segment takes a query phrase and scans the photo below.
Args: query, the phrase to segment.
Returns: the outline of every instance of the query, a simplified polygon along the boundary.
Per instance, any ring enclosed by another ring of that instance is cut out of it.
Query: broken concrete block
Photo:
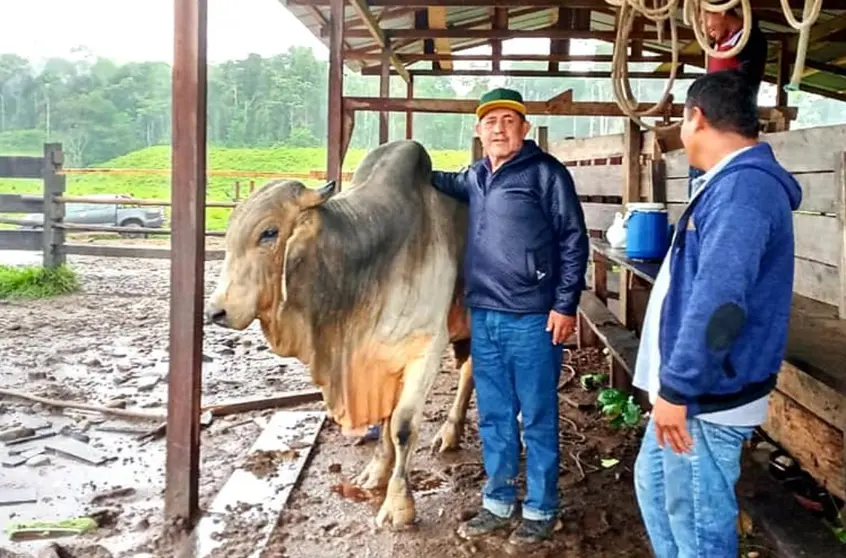
[[[26,465],[30,467],[38,467],[46,465],[50,463],[50,458],[46,455],[40,454],[42,455],[36,455],[30,458],[26,461]]]
[[[0,431],[0,441],[4,442],[8,442],[30,437],[35,435],[35,430],[28,427],[21,426],[10,428]]]

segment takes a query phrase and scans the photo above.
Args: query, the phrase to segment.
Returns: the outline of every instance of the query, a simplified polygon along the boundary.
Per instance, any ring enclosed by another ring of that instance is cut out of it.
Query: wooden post
[[[608,297],[607,282],[607,276],[608,260],[602,254],[595,250],[591,250],[592,257],[591,259],[593,267],[591,289],[600,301],[607,306]]]
[[[656,150],[654,157],[648,160],[647,165],[647,175],[649,178],[649,183],[645,193],[647,201],[663,203],[667,203],[666,182],[666,169],[664,160],[661,152]]]
[[[390,96],[390,71],[391,67],[390,52],[389,48],[384,48],[382,52],[379,97],[387,100]],[[386,144],[389,140],[390,113],[382,110],[379,114],[379,144]]]
[[[345,157],[350,144],[354,129],[355,119],[355,111],[346,109],[343,111],[342,134],[342,138],[341,161],[343,161]]]
[[[413,139],[413,111],[410,110],[405,112],[406,120],[406,139]],[[413,74],[407,83],[407,89],[406,96],[409,100],[413,99],[414,95],[414,79]]]
[[[838,153],[835,165],[835,180],[837,203],[840,250],[839,274],[840,280],[840,291],[838,295],[839,319],[846,319],[846,151]]]
[[[174,0],[174,60],[172,74],[172,170],[171,176],[172,222],[170,294],[170,333],[167,420],[165,503],[165,516],[172,522],[182,519],[192,526],[199,515],[200,412],[201,407],[205,237],[207,65],[207,0]]]
[[[340,190],[341,184],[343,125],[343,53],[344,31],[344,17],[345,5],[344,0],[330,0],[329,38],[328,111],[327,175],[329,180],[335,180]]]
[[[536,142],[540,149],[545,152],[548,152],[548,126],[540,126],[536,128]]]
[[[42,265],[46,268],[52,268],[64,265],[66,261],[65,245],[65,231],[53,225],[62,223],[65,213],[65,203],[56,203],[55,198],[64,194],[66,189],[66,176],[57,172],[63,167],[63,152],[61,143],[44,144],[43,162],[43,211],[44,215],[42,233]]]
[[[471,164],[476,161],[484,157],[484,155],[480,138],[478,136],[474,136],[472,140],[471,151]]]
[[[239,181],[235,181],[234,186],[234,197],[236,202],[240,200],[240,183]]]
[[[638,202],[640,193],[640,166],[639,161],[641,149],[642,137],[639,126],[632,119],[627,119],[624,140],[624,154],[622,167],[625,174],[624,179],[624,188],[622,194],[622,200],[623,210],[628,202]],[[633,325],[630,317],[629,302],[629,289],[631,285],[631,273],[622,265],[620,271],[620,291],[619,296],[620,314],[619,318],[624,326],[629,327]]]
[[[790,54],[786,38],[780,42],[778,56],[778,65],[776,89],[776,107],[788,107],[788,93],[785,89],[785,85],[787,84],[790,78]]]
[[[505,30],[508,28],[509,20],[508,8],[506,6],[501,8],[494,8],[494,15],[492,19],[492,28],[495,30]],[[492,54],[492,71],[496,72],[500,71],[502,51],[502,39],[496,39],[491,42]]]

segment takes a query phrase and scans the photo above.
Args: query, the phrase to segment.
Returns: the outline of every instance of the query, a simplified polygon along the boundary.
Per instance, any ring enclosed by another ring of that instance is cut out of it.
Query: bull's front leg
[[[387,484],[394,461],[395,455],[394,446],[391,435],[391,418],[384,420],[381,424],[379,442],[371,461],[361,474],[354,479],[354,483],[365,489],[384,488]]]
[[[434,438],[431,445],[432,450],[437,450],[442,453],[459,448],[461,439],[463,435],[464,425],[469,404],[474,387],[472,372],[472,359],[468,357],[460,366],[457,393],[447,418]]]
[[[381,527],[390,521],[394,528],[404,528],[409,526],[415,521],[415,505],[408,479],[410,469],[411,459],[417,444],[422,412],[426,400],[436,377],[439,372],[441,356],[446,347],[448,337],[444,327],[444,331],[436,335],[427,345],[422,353],[411,359],[404,369],[404,382],[399,401],[392,417],[390,430],[396,456],[393,472],[389,481],[385,499],[376,517],[376,524]]]

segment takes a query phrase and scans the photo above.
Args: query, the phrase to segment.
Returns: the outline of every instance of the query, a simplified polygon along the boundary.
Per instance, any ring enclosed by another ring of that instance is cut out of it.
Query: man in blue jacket
[[[572,334],[586,270],[589,246],[583,212],[569,171],[556,159],[525,138],[529,130],[524,103],[518,91],[498,88],[482,96],[478,108],[476,129],[486,156],[462,172],[433,172],[434,187],[469,204],[469,220],[465,261],[465,305],[471,310],[471,350],[484,464],[488,479],[483,491],[483,505],[478,515],[461,526],[459,534],[468,538],[508,528],[515,510],[520,441],[518,413],[522,413],[523,437],[527,450],[526,473],[527,495],[522,507],[522,524],[510,535],[512,544],[532,543],[549,537],[555,524],[558,502],[559,455],[557,390],[563,352],[561,344]]]
[[[799,184],[776,160],[769,144],[758,142],[758,121],[754,90],[737,70],[727,70],[699,77],[688,89],[681,134],[689,163],[706,171],[695,183],[692,198],[677,223],[675,236],[652,290],[637,357],[634,385],[648,391],[653,409],[635,466],[635,488],[640,509],[657,558],[738,556],[736,524],[738,509],[735,495],[742,445],[766,417],[769,391],[774,387],[785,350],[793,287],[794,243],[792,212],[799,207],[802,194]]]

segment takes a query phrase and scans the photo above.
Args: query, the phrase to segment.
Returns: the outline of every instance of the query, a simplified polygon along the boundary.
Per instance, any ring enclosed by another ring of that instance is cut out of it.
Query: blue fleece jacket
[[[518,154],[492,173],[488,158],[481,159],[462,172],[432,172],[433,185],[442,192],[469,203],[469,222],[464,264],[465,306],[520,313],[548,313],[552,308],[562,314],[575,316],[584,286],[588,254],[588,240],[583,211],[570,174],[564,165],[540,149],[532,140],[526,140]]]
[[[737,156],[711,179],[708,186],[693,199],[678,221],[670,253],[671,282],[661,311],[660,346],[660,396],[669,402],[687,405],[689,416],[740,406],[767,394],[773,387],[785,352],[792,296],[794,267],[794,240],[792,211],[799,207],[802,196],[800,185],[776,160],[769,144],[760,143]]]

